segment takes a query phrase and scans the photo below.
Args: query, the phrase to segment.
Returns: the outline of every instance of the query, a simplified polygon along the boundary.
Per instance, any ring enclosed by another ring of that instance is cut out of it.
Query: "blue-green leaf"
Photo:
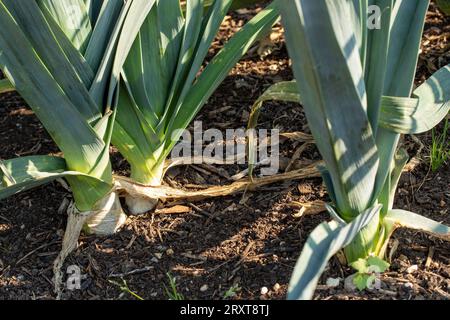
[[[437,222],[418,214],[404,210],[393,209],[389,211],[385,219],[391,222],[396,227],[402,227],[412,229],[420,230],[431,234],[437,237],[444,238],[442,239],[450,240],[450,227],[447,226],[441,223]]]
[[[339,213],[348,221],[370,206],[374,195],[372,191],[378,167],[378,152],[367,115],[367,106],[364,81],[358,44],[352,25],[348,21],[352,18],[354,7],[351,1],[322,1],[295,0],[278,2],[286,29],[287,44],[290,55],[293,60],[293,67],[307,119],[319,150],[325,161],[332,180]]]
[[[63,158],[48,156],[31,156],[29,157],[23,157],[4,161],[0,161],[0,200],[21,192],[31,189],[50,182],[60,178],[70,178],[71,182],[82,183],[83,192],[74,194],[84,197],[89,194],[91,199],[84,199],[79,203],[89,203],[93,205],[97,199],[102,197],[109,192],[112,188],[111,184],[91,176],[75,171],[69,171]],[[80,210],[84,209],[88,210],[89,206],[85,208],[79,208]]]
[[[444,119],[450,110],[450,64],[441,69],[413,92],[413,98],[389,97],[384,97],[380,121],[380,125],[397,133],[408,134],[417,134],[425,132],[431,129]]]
[[[327,223],[323,223],[316,228],[310,235],[303,249],[300,257],[296,265],[289,285],[288,294],[288,299],[293,300],[308,300],[312,298],[319,279],[327,264],[328,260],[340,250],[349,244],[360,231],[372,221],[375,216],[380,210],[381,206],[375,206],[356,217],[351,223],[344,225],[338,223],[334,221]]]

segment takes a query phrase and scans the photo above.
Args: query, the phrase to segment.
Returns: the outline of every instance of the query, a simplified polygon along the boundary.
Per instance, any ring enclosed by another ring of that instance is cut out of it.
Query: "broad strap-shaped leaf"
[[[420,230],[431,234],[437,237],[444,238],[442,239],[450,240],[450,227],[447,226],[441,223],[437,222],[418,214],[404,210],[393,209],[395,210],[390,210],[385,219],[389,221],[397,227],[403,227],[411,229]]]
[[[68,60],[70,61],[77,74],[87,88],[91,86],[95,76],[94,72],[82,54],[67,37],[64,33],[51,15],[44,6],[41,10],[47,21],[59,45],[66,55]]]
[[[129,9],[134,0],[127,1],[105,0],[83,0],[86,4],[86,10],[78,9],[75,5],[72,11],[59,8],[61,7],[65,8],[73,5],[74,0],[39,0],[40,7],[58,40],[58,41],[79,74],[97,105],[102,106],[105,104],[105,95],[113,62],[116,47],[120,31]],[[83,14],[85,19],[88,19],[92,30],[86,40],[86,52],[82,51],[77,45],[76,38],[75,40],[65,33],[66,23],[72,19],[71,15],[81,12],[87,11]]]
[[[377,6],[381,10],[380,25],[380,29],[369,30],[368,33],[365,66],[365,82],[366,86],[368,110],[367,111],[369,120],[375,136],[378,128],[378,121],[381,105],[381,101],[384,90],[384,80],[386,72],[389,45],[390,41],[390,37],[391,15],[394,3],[394,0],[370,0],[371,5]],[[363,26],[368,29],[369,25]]]
[[[360,54],[361,62],[363,67],[363,71],[365,74],[365,68],[367,56],[367,52],[368,34],[369,31],[367,27],[368,17],[368,0],[352,0],[354,8],[354,13],[356,13],[352,16],[352,20],[354,30],[358,45],[360,49]]]
[[[181,12],[180,4],[179,0],[158,0],[157,8],[158,14],[158,29],[160,33],[160,45],[161,49],[163,70],[165,70],[165,81],[170,82],[176,70],[180,51],[181,43],[183,38],[184,24],[185,20]]]
[[[295,266],[293,274],[290,281],[288,292],[288,299],[293,300],[311,300],[320,277],[326,266],[329,259],[340,250],[350,244],[357,234],[372,221],[375,216],[380,210],[381,206],[376,206],[362,213],[349,224],[343,225],[335,221],[320,224],[310,235]]]
[[[421,39],[427,11],[430,0],[396,0],[392,16],[391,34],[389,46],[387,71],[385,77],[385,89],[383,94],[390,96],[409,97],[413,86]]]
[[[102,196],[109,192],[112,188],[111,184],[83,173],[67,170],[66,162],[63,158],[48,156],[31,156],[29,157],[23,157],[10,160],[0,161],[0,200],[21,192],[28,190],[61,178],[67,178],[84,182],[83,187],[88,189],[84,193],[98,196]]]
[[[121,12],[124,6],[123,1],[111,0],[105,0],[103,3],[96,19],[91,21],[93,26],[93,30],[84,56],[87,62],[96,73],[99,68],[105,52],[115,28]],[[96,16],[95,12],[91,14],[91,20],[93,15]],[[100,5],[94,3],[94,7]],[[98,0],[94,0],[94,2],[99,2]],[[99,9],[92,8],[96,11]]]
[[[90,17],[88,9],[84,0],[37,0],[37,3],[42,7],[49,11],[63,31],[77,49],[84,53],[89,42],[92,31],[92,26],[90,21]],[[32,1],[16,1],[19,2],[23,2],[28,4]]]
[[[84,0],[86,5],[87,10],[89,13],[91,23],[95,25],[96,22],[100,14],[101,9],[105,2],[107,2],[110,0]]]
[[[107,101],[107,107],[112,107],[113,100],[123,66],[142,25],[150,11],[155,3],[155,0],[133,0],[130,6],[120,34],[116,52],[112,68],[112,74],[108,92],[109,94]]]
[[[408,134],[417,134],[425,132],[431,129],[444,119],[450,110],[450,65],[447,65],[438,71],[430,78],[413,92],[413,98],[389,97],[383,97],[382,110],[380,117],[380,125],[397,133]]]
[[[389,240],[398,228],[405,228],[417,230],[427,233],[439,238],[449,241],[450,239],[450,228],[443,224],[409,211],[396,209],[394,210],[389,210],[382,223],[380,226],[380,239],[378,242],[378,247],[376,253],[380,258],[385,257],[389,242]]]
[[[396,0],[392,17],[391,33],[388,56],[388,63],[385,78],[383,95],[388,96],[410,98],[412,90],[425,20],[426,15],[429,4],[429,0]],[[379,153],[380,163],[375,185],[376,195],[380,192],[384,185],[390,171],[390,167],[398,146],[400,135],[388,129],[380,127],[377,133],[376,142]]]
[[[350,21],[354,7],[351,1],[320,1],[298,0],[283,0],[278,2],[286,30],[287,44],[290,55],[293,60],[293,67],[305,111],[311,130],[332,178],[338,209],[346,220],[350,220],[370,206],[374,196],[372,192],[378,165],[378,153],[367,116],[367,104],[365,98],[365,87],[357,40]]]

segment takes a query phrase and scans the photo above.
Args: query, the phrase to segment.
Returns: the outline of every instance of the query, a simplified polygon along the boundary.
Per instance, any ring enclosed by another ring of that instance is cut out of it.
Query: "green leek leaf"
[[[398,227],[402,227],[419,230],[429,233],[435,236],[444,238],[450,241],[450,227],[427,218],[415,213],[404,210],[399,210],[390,210],[386,216],[386,220],[390,221]]]
[[[288,299],[293,300],[300,300],[311,299],[320,276],[326,266],[329,259],[340,250],[348,245],[361,230],[370,223],[379,211],[382,206],[376,206],[364,212],[357,217],[350,223],[346,225],[342,225],[334,221],[327,223],[323,223],[316,228],[310,235],[303,249],[300,257],[296,265],[289,285],[288,294]]]
[[[374,196],[371,192],[378,166],[378,153],[367,115],[367,105],[360,57],[356,37],[351,25],[346,22],[352,17],[353,5],[348,1],[314,1],[300,0],[298,1],[282,1],[279,6],[285,23],[288,49],[293,61],[293,67],[309,124],[317,145],[325,161],[332,180],[339,212],[345,220],[350,220],[368,207]]]
[[[21,192],[31,189],[50,182],[60,178],[79,178],[86,182],[83,186],[84,188],[88,187],[86,194],[91,194],[100,197],[111,191],[112,187],[109,183],[80,172],[71,171],[67,170],[66,163],[64,159],[58,157],[44,156],[31,156],[13,159],[0,162],[0,200]]]
[[[417,134],[425,132],[431,129],[444,119],[450,110],[450,64],[437,72],[424,83],[415,90],[413,94],[414,98],[388,97],[383,97],[383,105],[380,120],[380,125],[397,133],[410,134]]]

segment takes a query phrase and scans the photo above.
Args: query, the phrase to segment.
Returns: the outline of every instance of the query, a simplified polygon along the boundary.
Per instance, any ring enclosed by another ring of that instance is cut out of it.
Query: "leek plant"
[[[343,248],[348,263],[352,265],[366,265],[385,257],[389,238],[398,226],[419,229],[449,240],[450,228],[414,213],[393,208],[395,192],[402,171],[407,161],[407,154],[399,145],[401,134],[417,134],[433,128],[448,114],[450,107],[450,65],[441,69],[423,84],[413,91],[414,79],[424,22],[429,2],[422,0],[279,0],[279,8],[286,31],[287,44],[297,82],[278,84],[278,88],[272,89],[272,94],[279,97],[285,94],[288,100],[301,100],[313,135],[326,166],[320,169],[332,202],[327,208],[333,220],[317,227],[308,238],[293,273],[288,294],[288,299],[310,299],[320,276],[330,258]],[[375,21],[376,28],[369,28],[367,11],[369,4],[379,6],[381,15]]]
[[[125,217],[116,192],[113,192],[113,179],[109,154],[109,149],[116,109],[118,83],[122,66],[139,28],[154,2],[141,0],[127,1],[42,0],[26,1],[1,0],[0,5],[0,65],[8,79],[2,82],[5,91],[14,87],[28,103],[63,153],[63,158],[43,156],[26,157],[4,161],[0,168],[0,199],[63,177],[68,180],[74,197],[76,210],[88,217],[87,228],[92,233],[109,234],[117,230],[124,221]]]
[[[126,221],[114,184],[109,154],[109,149],[117,107],[119,78],[123,65],[139,29],[155,1],[139,0],[118,1],[114,0],[42,0],[30,1],[0,0],[0,66],[11,83],[3,82],[5,88],[15,88],[31,107],[62,152],[63,157],[40,156],[23,157],[0,162],[0,199],[63,177],[69,182],[75,202],[68,208],[69,217],[61,251],[54,265],[56,291],[60,293],[59,288],[61,281],[60,269],[66,256],[75,248],[81,228],[85,225],[88,232],[100,234],[112,234]]]
[[[123,68],[117,115],[112,137],[112,142],[131,165],[131,180],[145,186],[160,187],[165,170],[165,161],[186,128],[227,75],[231,69],[253,44],[258,39],[269,31],[278,18],[278,14],[273,3],[258,14],[227,42],[222,50],[204,67],[205,60],[214,39],[233,1],[229,0],[188,0],[184,11],[181,7],[179,0],[158,0],[145,21],[133,45]],[[138,214],[145,213],[153,208],[158,200],[134,194],[126,196],[126,202],[131,213]]]

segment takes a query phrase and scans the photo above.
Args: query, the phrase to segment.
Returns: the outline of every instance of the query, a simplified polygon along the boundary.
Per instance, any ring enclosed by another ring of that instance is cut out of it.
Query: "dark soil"
[[[299,209],[289,205],[293,201],[329,200],[320,178],[272,185],[252,193],[188,204],[192,209],[189,213],[168,215],[154,214],[131,218],[119,233],[110,237],[81,236],[78,250],[67,259],[66,266],[77,265],[84,276],[81,290],[65,290],[64,299],[135,299],[123,286],[145,299],[168,299],[169,275],[176,279],[178,291],[187,299],[222,299],[232,287],[235,292],[234,299],[284,299],[293,268],[308,234],[320,223],[329,218],[327,213],[296,218]],[[64,199],[71,199],[70,193],[58,184],[54,183],[1,201],[0,207],[0,299],[54,299],[52,283],[52,264],[60,248],[66,217],[62,204]],[[331,289],[324,285],[328,278],[344,278],[352,274],[352,270],[341,264],[337,258],[332,259],[316,293],[316,299],[448,299],[450,295],[450,244],[419,232],[399,230],[390,243],[398,248],[393,252],[390,271],[382,276],[382,291],[345,292],[342,280],[339,287]],[[279,26],[273,35],[274,45],[271,53],[263,59],[254,51],[237,65],[196,119],[220,128],[242,128],[246,126],[251,105],[271,83],[293,79]],[[449,224],[450,170],[447,164],[437,172],[430,172],[428,158],[431,134],[417,136],[424,147],[410,137],[405,137],[404,143],[417,163],[413,170],[401,178],[396,207],[410,210]],[[0,99],[0,159],[37,154],[56,154],[58,150],[33,113],[16,94],[5,94]],[[418,84],[439,68],[450,62],[449,46],[450,22],[432,5],[428,17],[417,77]],[[205,166],[186,166],[169,172],[166,183],[181,186],[231,183],[226,178],[244,169],[238,165],[218,167],[218,173]],[[269,102],[264,108],[260,121],[261,128],[278,128],[283,132],[308,131],[304,114],[300,106],[290,103]],[[215,45],[215,51],[255,10],[244,11],[234,14],[227,20]],[[126,174],[129,169],[119,154],[113,153],[114,166],[119,173]],[[282,156],[289,160],[298,145],[288,141],[282,144]],[[301,156],[300,163],[309,163],[320,156],[312,146]],[[269,292],[261,297],[261,287],[267,287]]]

